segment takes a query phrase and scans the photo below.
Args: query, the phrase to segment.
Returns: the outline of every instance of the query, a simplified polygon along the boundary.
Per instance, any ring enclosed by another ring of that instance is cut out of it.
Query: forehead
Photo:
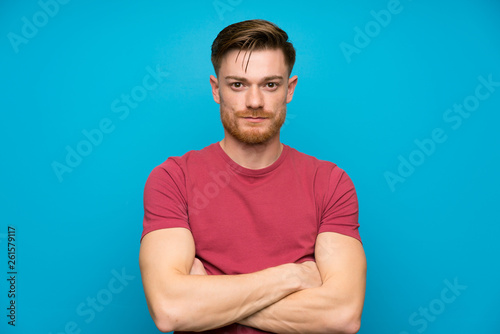
[[[247,51],[241,51],[234,49],[236,50],[231,50],[223,57],[220,68],[219,73],[221,77],[229,76],[252,77],[260,78],[272,75],[280,75],[286,78],[288,69],[285,63],[285,58],[282,49],[274,49],[254,50],[251,54]]]

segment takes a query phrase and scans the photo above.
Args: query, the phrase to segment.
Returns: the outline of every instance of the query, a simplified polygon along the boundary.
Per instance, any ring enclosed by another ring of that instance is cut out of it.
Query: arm
[[[153,231],[144,236],[141,244],[139,260],[145,295],[151,315],[160,331],[200,331],[221,327],[238,321],[246,317],[296,291],[321,284],[319,275],[308,265],[287,264],[263,270],[252,274],[236,275],[189,275],[195,256],[195,245],[190,231],[184,228],[171,228]]]
[[[366,260],[361,243],[354,238],[331,232],[325,232],[318,235],[315,249],[317,265],[323,281],[322,286],[296,292],[243,320],[239,323],[266,331],[277,333],[355,333],[359,330],[365,292],[366,272]]]

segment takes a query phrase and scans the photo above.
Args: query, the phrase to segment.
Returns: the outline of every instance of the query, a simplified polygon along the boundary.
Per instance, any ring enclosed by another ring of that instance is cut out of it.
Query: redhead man
[[[365,291],[366,261],[358,230],[358,202],[353,183],[346,173],[333,163],[319,160],[296,150],[280,142],[280,129],[285,120],[287,103],[291,102],[297,83],[297,76],[291,76],[296,51],[284,31],[271,22],[260,20],[251,20],[232,24],[221,31],[212,44],[212,61],[216,76],[210,76],[213,98],[219,104],[224,133],[223,139],[198,151],[190,151],[180,157],[171,157],[152,171],[146,183],[144,195],[144,224],[139,259],[146,300],[153,320],[161,331],[223,333],[357,333],[360,327]]]

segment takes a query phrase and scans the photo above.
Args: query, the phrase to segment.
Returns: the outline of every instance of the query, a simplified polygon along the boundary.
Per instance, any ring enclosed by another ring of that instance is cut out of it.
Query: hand
[[[192,275],[207,275],[206,271],[201,261],[197,258],[195,258],[189,274]]]
[[[299,273],[298,274],[300,278],[302,283],[301,285],[301,289],[304,289],[320,287],[323,283],[321,278],[320,273],[316,264],[314,261],[307,261],[302,263],[298,264],[299,268],[298,269]]]

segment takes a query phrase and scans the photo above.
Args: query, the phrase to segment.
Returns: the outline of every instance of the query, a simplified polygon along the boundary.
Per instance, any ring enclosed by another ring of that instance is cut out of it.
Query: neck
[[[279,139],[279,134],[264,143],[258,144],[246,144],[237,140],[230,135],[226,133],[224,139],[220,141],[220,146],[229,157],[238,164],[243,167],[251,169],[259,169],[267,167],[273,164],[279,157],[282,151],[283,147]]]

